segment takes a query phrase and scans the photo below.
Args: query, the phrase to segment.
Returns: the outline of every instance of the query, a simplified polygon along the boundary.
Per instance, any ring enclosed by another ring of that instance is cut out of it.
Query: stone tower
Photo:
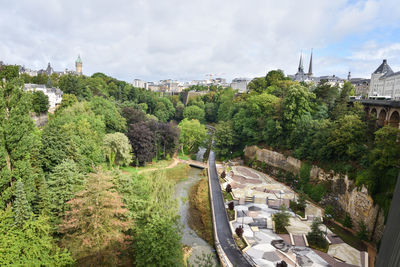
[[[75,63],[76,68],[76,72],[80,75],[82,74],[82,61],[80,57],[80,55],[78,55],[78,57]]]

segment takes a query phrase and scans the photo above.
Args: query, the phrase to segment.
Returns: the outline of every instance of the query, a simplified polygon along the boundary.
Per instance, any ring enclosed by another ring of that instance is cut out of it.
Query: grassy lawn
[[[188,219],[189,225],[199,236],[205,240],[212,246],[214,245],[213,236],[213,230],[210,205],[208,181],[207,177],[202,179],[191,188],[189,192],[189,217]]]
[[[242,250],[247,246],[243,239],[238,237],[237,235],[234,235],[234,239],[236,243],[240,250]]]
[[[226,209],[226,210],[228,217],[229,221],[231,221],[235,219],[235,212],[234,210]]]
[[[188,165],[183,163],[179,163],[179,164],[172,168],[165,168],[161,167],[156,170],[148,171],[140,173],[145,176],[151,176],[157,173],[157,172],[161,172],[165,175],[166,179],[174,181],[176,183],[180,181],[184,180],[188,178],[188,173],[190,169]]]
[[[232,195],[231,194],[226,192],[227,191],[222,191],[224,198],[225,201],[232,201],[233,199]]]
[[[361,251],[367,251],[367,248],[365,244],[357,237],[350,232],[345,229],[341,228],[341,227],[334,223],[329,221],[330,222],[324,222],[332,232],[341,238],[344,242],[357,249]]]

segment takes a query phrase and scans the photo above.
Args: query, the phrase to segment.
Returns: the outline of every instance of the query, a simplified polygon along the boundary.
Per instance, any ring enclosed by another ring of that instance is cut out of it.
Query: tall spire
[[[302,57],[302,53],[301,51],[300,59],[299,63],[298,72],[304,72],[303,61]]]
[[[313,49],[311,49],[311,53],[310,60],[309,68],[308,75],[311,76],[313,75],[312,68],[312,63]]]

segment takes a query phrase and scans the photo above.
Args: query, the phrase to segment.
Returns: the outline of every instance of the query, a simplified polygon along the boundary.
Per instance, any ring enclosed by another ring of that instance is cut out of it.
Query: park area
[[[324,213],[323,209],[307,200],[303,218],[288,208],[287,213],[289,218],[288,224],[282,233],[277,233],[273,217],[280,212],[281,206],[289,207],[291,202],[295,202],[299,197],[295,192],[285,185],[275,180],[268,175],[243,166],[231,166],[221,186],[225,190],[229,183],[231,190],[231,194],[233,199],[235,215],[231,223],[232,233],[238,228],[243,228],[242,240],[248,245],[241,251],[249,256],[259,266],[275,266],[283,260],[290,266],[367,266],[368,254],[353,247],[343,241],[338,235],[333,232],[324,224],[319,224],[319,231],[322,235],[327,245],[324,249],[317,248],[309,244],[307,236],[311,231],[314,220],[322,220]],[[225,166],[220,165],[219,172],[221,173],[225,170]],[[225,200],[229,211],[228,204],[233,201]]]

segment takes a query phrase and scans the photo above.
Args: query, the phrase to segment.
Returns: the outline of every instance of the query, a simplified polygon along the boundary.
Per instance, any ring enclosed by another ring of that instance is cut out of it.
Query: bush
[[[238,226],[235,230],[236,235],[241,238],[243,234],[244,231],[242,226]]]
[[[343,226],[344,226],[351,229],[353,227],[353,223],[351,218],[349,214],[347,212],[346,215],[343,221]]]
[[[327,249],[329,245],[327,241],[324,236],[324,233],[320,230],[319,226],[321,225],[321,222],[317,217],[313,222],[311,226],[311,230],[307,235],[307,239],[311,247],[322,250],[326,250]]]
[[[286,233],[286,226],[288,226],[290,225],[289,221],[290,215],[287,211],[285,207],[285,206],[282,205],[280,211],[274,214],[273,219],[273,220],[275,224],[275,229],[276,233]]]
[[[325,218],[334,218],[335,216],[335,214],[333,206],[329,205],[326,205],[325,209],[324,210],[324,214]]]
[[[220,176],[221,178],[225,178],[226,176],[226,175],[225,171],[223,171]]]
[[[229,210],[234,210],[234,202],[232,201],[233,202],[229,202],[228,205]]]
[[[357,232],[357,237],[361,239],[361,240],[368,241],[368,233],[366,225],[364,221],[362,220],[361,220],[358,225],[359,230]]]
[[[232,188],[230,184],[227,184],[225,191],[228,193],[231,193],[232,192]]]

